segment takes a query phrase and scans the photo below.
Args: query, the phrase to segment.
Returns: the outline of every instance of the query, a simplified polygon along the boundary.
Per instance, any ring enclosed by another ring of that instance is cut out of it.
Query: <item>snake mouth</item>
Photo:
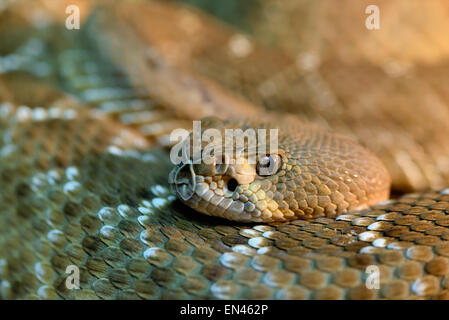
[[[196,210],[207,215],[220,217],[236,221],[247,222],[254,221],[255,218],[248,212],[244,211],[244,203],[238,200],[234,200],[233,197],[239,184],[235,178],[229,177],[205,177],[201,175],[197,175],[194,170],[194,166],[190,163],[179,165],[172,170],[169,175],[169,183],[173,192],[185,203]],[[221,186],[216,185],[220,179],[222,180]],[[215,187],[210,186],[211,182]]]
[[[196,186],[196,175],[194,171],[192,163],[186,163],[179,166],[173,169],[169,176],[169,182],[172,186],[177,195],[183,200],[187,201],[192,198],[194,194]]]

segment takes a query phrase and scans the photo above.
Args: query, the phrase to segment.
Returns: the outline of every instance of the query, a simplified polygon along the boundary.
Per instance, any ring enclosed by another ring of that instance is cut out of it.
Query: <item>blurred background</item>
[[[139,131],[157,146],[168,147],[167,135],[176,127],[189,127],[191,120],[212,114],[224,117],[270,113],[290,114],[305,121],[312,121],[355,138],[381,158],[392,175],[394,193],[444,188],[449,183],[449,67],[448,60],[449,2],[442,0],[387,0],[383,1],[335,0],[230,0],[128,1],[2,0],[0,6],[0,103],[9,103],[28,111],[58,105],[85,108],[94,108]],[[71,14],[65,11],[71,3],[79,7],[80,29],[68,30],[65,23]],[[365,11],[369,5],[376,5],[379,10],[379,29],[367,29],[366,22],[371,15]]]

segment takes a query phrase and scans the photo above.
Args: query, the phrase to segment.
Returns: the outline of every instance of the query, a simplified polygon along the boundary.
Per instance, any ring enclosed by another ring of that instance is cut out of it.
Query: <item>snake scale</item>
[[[305,176],[304,189],[317,196],[297,205],[305,215],[283,221],[241,223],[203,215],[179,202],[170,190],[167,178],[173,167],[166,151],[168,133],[175,127],[188,127],[192,119],[212,114],[232,118],[244,112],[249,117],[261,114],[264,101],[266,121],[299,124],[298,116],[286,114],[294,103],[286,88],[265,98],[256,93],[256,79],[263,73],[281,81],[294,80],[295,74],[275,72],[290,64],[289,56],[279,51],[260,48],[243,36],[232,36],[234,31],[193,10],[159,2],[130,3],[126,2],[94,12],[83,32],[70,33],[52,25],[7,35],[2,31],[2,58],[13,62],[0,79],[0,189],[0,297],[4,299],[426,299],[447,299],[449,283],[449,193],[446,189],[411,193],[375,205],[380,200],[388,197],[389,177],[380,161],[352,139],[306,125],[300,130],[286,129],[288,134],[281,136],[281,146],[294,146],[304,131],[314,145],[348,147],[348,152],[311,154],[310,181],[319,175],[312,166],[324,167],[317,156],[342,157],[344,183],[334,187],[347,194],[336,200],[325,199],[332,190],[332,181],[324,188],[325,177],[312,186]],[[355,132],[362,132],[361,142],[379,156],[392,176],[393,187],[405,190],[437,185],[442,181],[394,173],[391,168],[404,168],[401,157],[392,157],[387,143],[383,153],[362,138],[372,131],[362,131],[365,124],[354,125]],[[184,35],[174,28],[141,28],[134,17],[136,13],[148,15],[153,26],[169,21],[181,21],[181,26],[196,26],[193,32],[201,35],[203,23],[217,50],[199,36],[197,43],[183,43]],[[66,268],[72,265],[80,269],[80,289],[68,289]],[[379,288],[367,288],[368,266],[377,266],[379,273]],[[5,17],[23,19],[20,3],[0,13]],[[242,59],[232,64],[222,47],[230,41],[233,52]],[[314,71],[306,67],[302,80],[322,84]],[[253,192],[268,190],[276,183],[288,185],[284,180],[269,183],[264,179]],[[282,99],[282,92],[286,98],[286,110],[273,110]],[[291,191],[287,187],[279,194],[292,204]],[[281,165],[287,167],[293,159],[287,150]],[[305,121],[315,118],[312,110],[302,110]],[[265,204],[274,212],[282,203],[279,198],[276,203]],[[306,156],[299,158],[299,170],[305,171]],[[258,62],[267,66],[251,75]],[[345,123],[336,121],[334,126],[344,132]],[[363,209],[351,211],[360,206],[353,199],[362,199]],[[249,61],[246,57],[248,49],[255,50]],[[367,193],[359,194],[361,183],[365,185]],[[427,134],[418,130],[417,142]],[[338,171],[338,166],[326,173],[328,177]],[[421,165],[420,158],[415,153],[411,158]],[[146,51],[135,44],[150,44]],[[265,205],[259,204],[260,213],[263,217]],[[355,182],[344,181],[349,173]],[[59,19],[50,13],[46,20]],[[228,71],[218,76],[215,69]],[[432,177],[428,170],[421,177]],[[177,40],[165,44],[161,39]],[[439,129],[441,122],[435,121],[433,125]],[[246,66],[248,72],[236,72]],[[120,33],[131,28],[132,34]]]

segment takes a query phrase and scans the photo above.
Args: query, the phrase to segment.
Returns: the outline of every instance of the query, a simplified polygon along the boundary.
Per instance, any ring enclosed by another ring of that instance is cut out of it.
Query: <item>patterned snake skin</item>
[[[70,33],[49,27],[40,32],[39,28],[7,35],[2,26],[2,67],[11,67],[0,75],[0,192],[0,298],[5,299],[388,299],[449,299],[449,194],[447,190],[410,193],[366,209],[332,218],[323,217],[266,224],[242,224],[202,215],[178,202],[168,188],[167,176],[172,167],[166,151],[166,135],[172,128],[188,126],[192,116],[178,104],[184,98],[187,106],[194,98],[187,93],[206,88],[210,110],[225,112],[220,106],[221,97],[252,112],[251,93],[254,87],[232,89],[224,76],[220,83],[201,71],[204,65],[192,66],[193,70],[185,69],[183,62],[157,65],[149,63],[136,81],[135,70],[119,69],[116,54],[90,35],[114,31],[101,29],[101,16],[96,15],[83,33]],[[74,265],[80,269],[80,289],[68,289],[66,267]],[[377,266],[379,273],[380,288],[368,289],[368,266]],[[8,9],[0,14],[21,20],[20,9]],[[155,4],[144,8],[172,12],[173,8]],[[191,76],[193,71],[196,86],[179,80],[184,75]],[[131,51],[121,55],[123,65],[128,66],[127,56],[137,52]],[[248,102],[232,94],[239,90],[249,98]],[[388,161],[389,152],[385,161],[390,172],[397,163]],[[396,183],[393,173],[393,185],[414,185],[409,181]],[[198,13],[181,8],[190,18]],[[174,95],[165,88],[179,88]],[[2,18],[2,24],[14,23]],[[151,61],[156,53],[148,52]]]

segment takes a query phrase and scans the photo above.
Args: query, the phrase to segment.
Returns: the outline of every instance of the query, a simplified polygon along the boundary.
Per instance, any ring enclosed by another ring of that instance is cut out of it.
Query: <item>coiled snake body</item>
[[[156,81],[147,96],[129,83],[125,75],[112,67],[110,60],[90,46],[65,49],[58,56],[61,69],[58,79],[83,102],[73,100],[61,92],[33,100],[31,107],[21,106],[19,102],[3,103],[0,108],[0,267],[0,297],[6,299],[210,299],[377,299],[448,298],[449,248],[449,195],[447,190],[408,194],[398,199],[377,203],[388,198],[390,180],[386,169],[375,156],[352,140],[317,127],[286,118],[281,122],[280,147],[277,154],[280,166],[274,175],[260,177],[256,165],[229,166],[221,176],[212,175],[216,167],[182,165],[172,174],[171,182],[185,203],[203,212],[252,223],[243,223],[205,216],[178,202],[168,188],[167,178],[172,167],[166,152],[158,148],[154,135],[161,128],[156,125],[171,112],[153,105],[148,99],[148,95],[179,111],[178,96],[168,89],[202,93],[192,100],[203,106],[206,99],[210,110],[222,111],[219,101],[233,102],[236,110],[244,110],[249,106],[201,77],[183,80],[185,70],[152,62],[154,52],[149,52],[151,73],[145,75]],[[67,287],[68,266],[77,267],[80,275],[79,288]],[[211,127],[242,127],[239,121],[221,122],[209,119]],[[367,281],[373,266],[378,274],[378,284]],[[136,124],[144,115],[155,122],[140,127]],[[252,120],[244,123],[256,128],[267,123]],[[187,94],[182,96],[188,106],[192,101]],[[230,179],[235,179],[238,186],[229,186]],[[198,198],[213,192],[208,200]],[[272,118],[269,126],[279,127]],[[46,108],[33,108],[42,103]],[[155,12],[163,9],[155,4]]]

